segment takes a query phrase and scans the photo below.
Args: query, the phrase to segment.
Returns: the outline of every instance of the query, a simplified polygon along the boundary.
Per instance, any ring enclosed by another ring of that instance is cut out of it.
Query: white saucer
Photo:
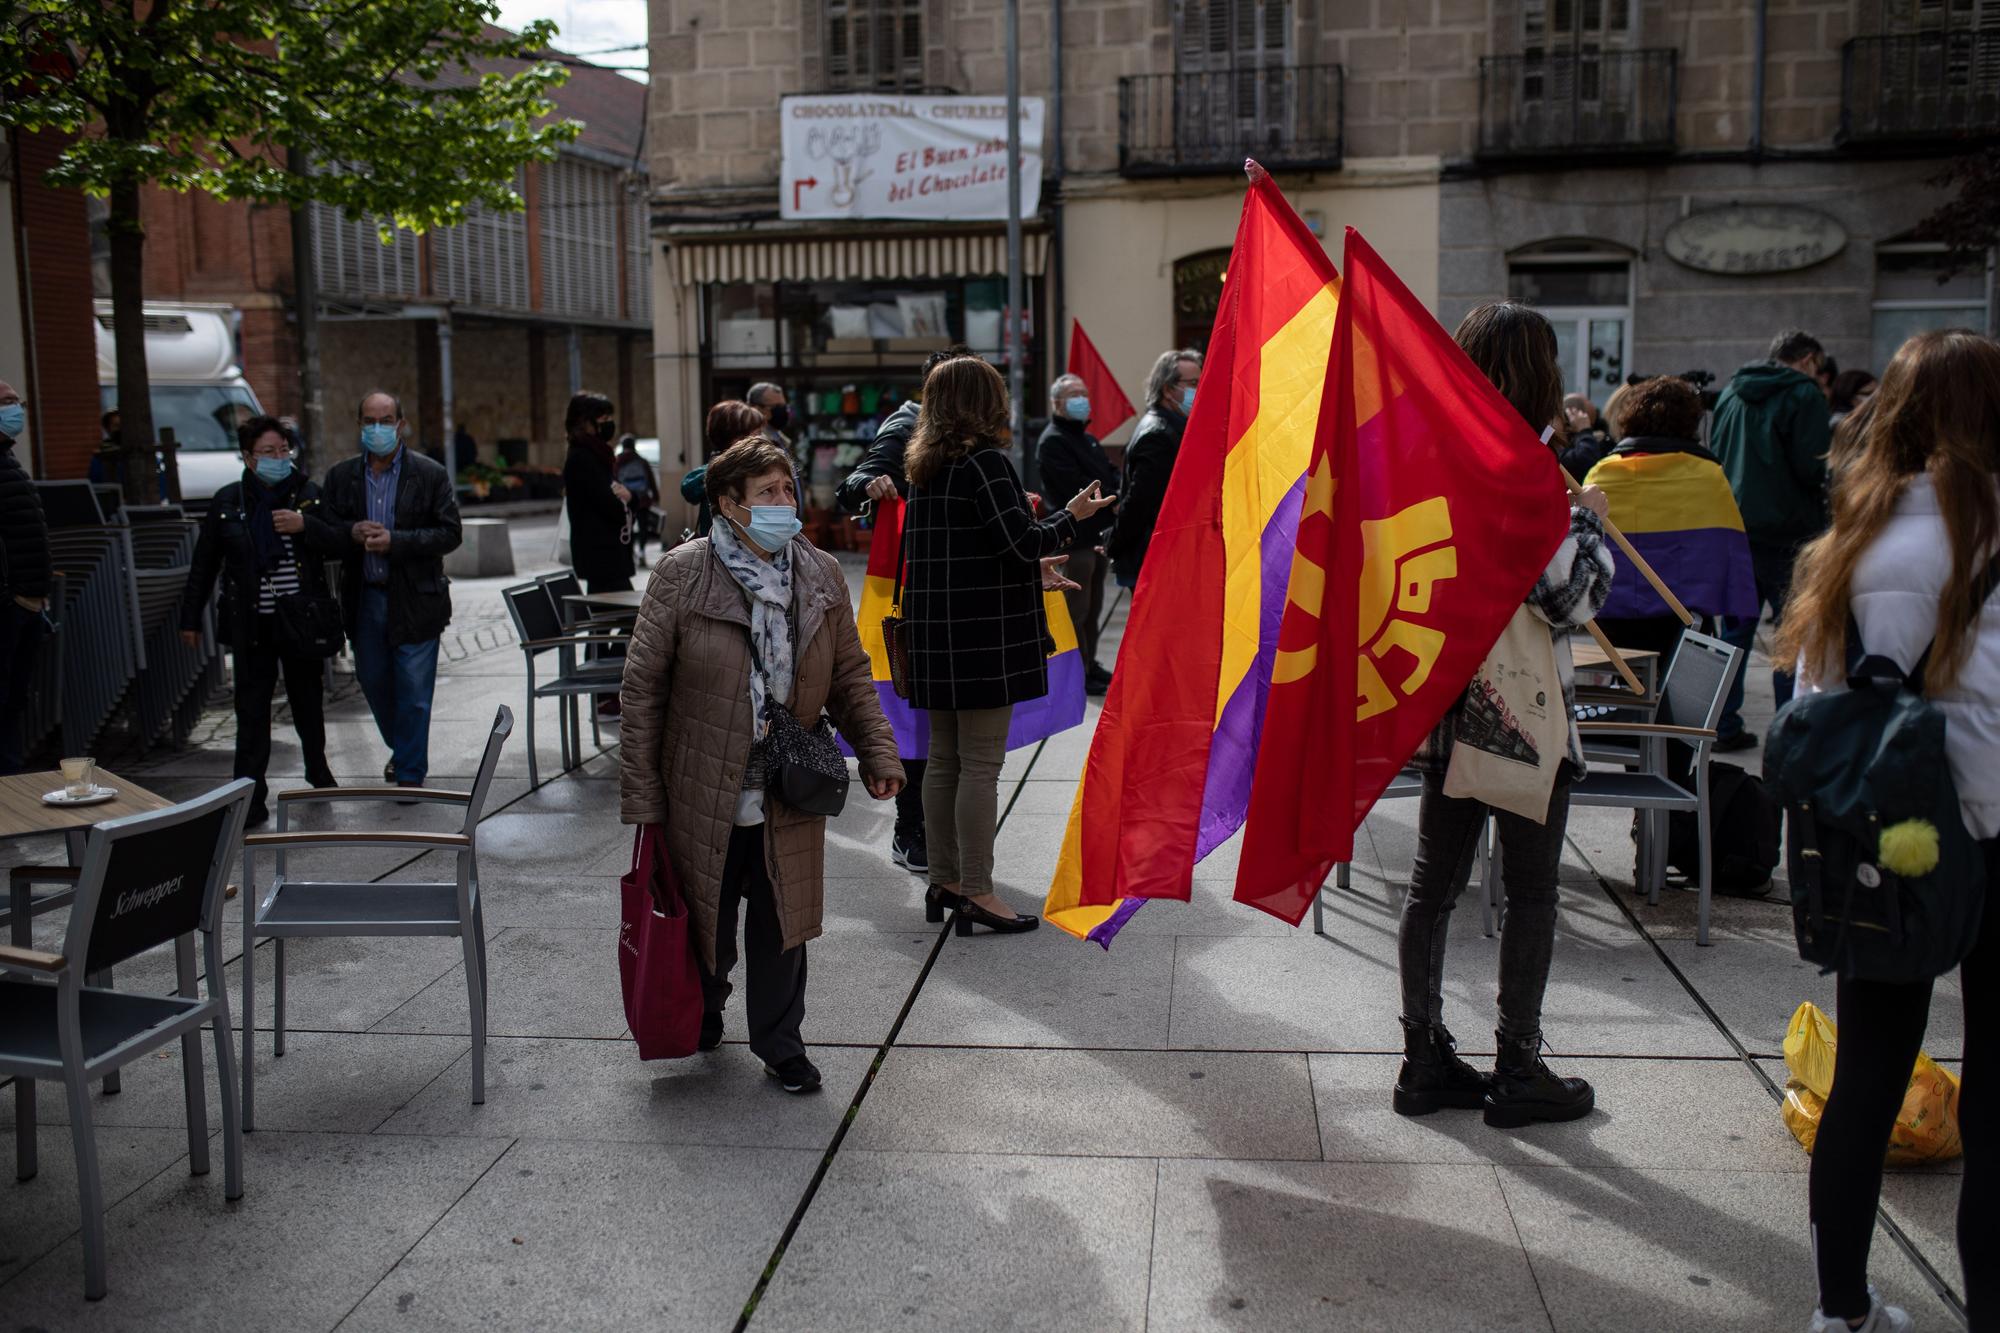
[[[45,805],[64,807],[87,806],[111,800],[118,794],[116,788],[95,785],[87,795],[72,797],[65,788],[46,793],[40,798]]]

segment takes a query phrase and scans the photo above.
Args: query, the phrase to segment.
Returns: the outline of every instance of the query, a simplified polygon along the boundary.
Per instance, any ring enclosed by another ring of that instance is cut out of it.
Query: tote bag
[[[687,909],[665,848],[662,827],[647,823],[635,831],[633,866],[622,879],[622,918],[618,948],[625,1012],[642,1060],[684,1057],[696,1052],[704,1004]]]
[[[1523,606],[1517,610],[1469,684],[1461,704],[1442,792],[1447,796],[1472,798],[1539,823],[1545,822],[1553,786],[1567,751],[1568,724],[1554,646],[1548,625]]]

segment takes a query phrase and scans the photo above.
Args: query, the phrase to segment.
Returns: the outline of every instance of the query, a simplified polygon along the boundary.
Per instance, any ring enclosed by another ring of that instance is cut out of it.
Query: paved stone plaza
[[[480,837],[492,981],[487,1103],[469,1104],[468,1025],[458,945],[444,940],[295,941],[289,948],[291,1045],[281,1061],[261,1041],[243,1200],[225,1204],[221,1172],[189,1177],[176,1047],[127,1070],[122,1094],[94,1099],[108,1210],[110,1296],[84,1302],[71,1149],[60,1096],[41,1096],[41,1175],[0,1187],[0,1326],[26,1329],[727,1328],[788,1329],[1802,1329],[1814,1302],[1806,1221],[1806,1159],[1778,1118],[1782,1032],[1799,1000],[1831,1005],[1832,986],[1796,959],[1784,903],[1718,900],[1713,948],[1694,947],[1692,894],[1650,909],[1634,897],[1627,816],[1575,813],[1546,1029],[1557,1066],[1597,1084],[1599,1111],[1575,1124],[1494,1132],[1470,1112],[1403,1121],[1388,1108],[1397,1057],[1395,915],[1414,847],[1415,801],[1385,802],[1361,834],[1350,893],[1328,892],[1326,939],[1229,904],[1233,844],[1200,866],[1193,905],[1148,905],[1107,954],[1056,932],[962,939],[923,924],[919,882],[887,861],[891,811],[859,793],[829,830],[826,936],[812,945],[807,1037],[827,1082],[818,1098],[787,1098],[743,1046],[740,1008],[718,1053],[643,1065],[625,1037],[614,950],[631,831],[618,823],[616,729],[578,771],[555,777],[554,707],[543,705],[542,788],[529,790],[523,727],[510,743]],[[466,785],[497,704],[522,709],[522,669],[491,582],[457,584],[459,642],[440,670],[432,784]],[[1878,1231],[1874,1279],[1927,1330],[1958,1327],[1935,1282],[1959,1286],[1952,1227],[1959,1177],[1948,1169],[1892,1173],[1884,1200],[1910,1251]],[[1083,728],[1011,757],[998,869],[1013,902],[1038,906],[1089,741]],[[1447,1015],[1468,1054],[1490,1057],[1495,950],[1469,893],[1456,922]],[[231,726],[219,708],[194,748],[116,767],[168,796],[195,795],[229,774]],[[341,782],[378,783],[385,750],[346,677],[327,725]],[[449,877],[431,860],[370,849],[339,854],[344,879]],[[1955,1066],[1963,1028],[1955,979],[1940,984],[1927,1049]],[[273,786],[303,785],[295,736],[276,734]],[[549,550],[548,527],[521,526],[516,543],[528,569]],[[270,948],[256,950],[258,1026],[270,1023]],[[120,983],[170,985],[169,959],[120,970]],[[369,805],[362,814],[413,828],[445,815]],[[1751,680],[1753,726],[1768,719],[1770,685],[1761,661]],[[9,845],[13,859],[57,859],[54,838]],[[241,999],[236,904],[230,904],[229,987]]]

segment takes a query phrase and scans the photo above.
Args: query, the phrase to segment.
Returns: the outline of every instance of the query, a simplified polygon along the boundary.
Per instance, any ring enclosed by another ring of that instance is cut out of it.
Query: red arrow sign
[[[796,180],[792,183],[794,192],[794,211],[797,212],[801,210],[800,193],[801,189],[816,187],[819,183],[815,177],[810,177],[800,180]]]

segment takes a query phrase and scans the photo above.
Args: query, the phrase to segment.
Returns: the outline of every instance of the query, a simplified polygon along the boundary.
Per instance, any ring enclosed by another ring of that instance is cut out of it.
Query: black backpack
[[[1766,777],[1786,812],[1795,931],[1802,959],[1850,978],[1906,983],[1931,980],[1957,967],[1977,938],[1986,886],[1984,850],[1965,828],[1945,752],[1946,715],[1921,693],[1929,646],[1907,675],[1886,657],[1867,655],[1851,618],[1847,636],[1848,690],[1797,696],[1779,712],[1768,735]],[[1974,607],[1982,607],[2000,577],[2000,559],[1994,560],[1975,589]]]
[[[1711,887],[1714,892],[1745,897],[1762,897],[1769,893],[1781,855],[1782,809],[1759,778],[1736,765],[1713,760],[1708,771],[1711,818]],[[1699,875],[1699,831],[1696,813],[1676,810],[1668,815],[1668,861],[1693,882]]]

